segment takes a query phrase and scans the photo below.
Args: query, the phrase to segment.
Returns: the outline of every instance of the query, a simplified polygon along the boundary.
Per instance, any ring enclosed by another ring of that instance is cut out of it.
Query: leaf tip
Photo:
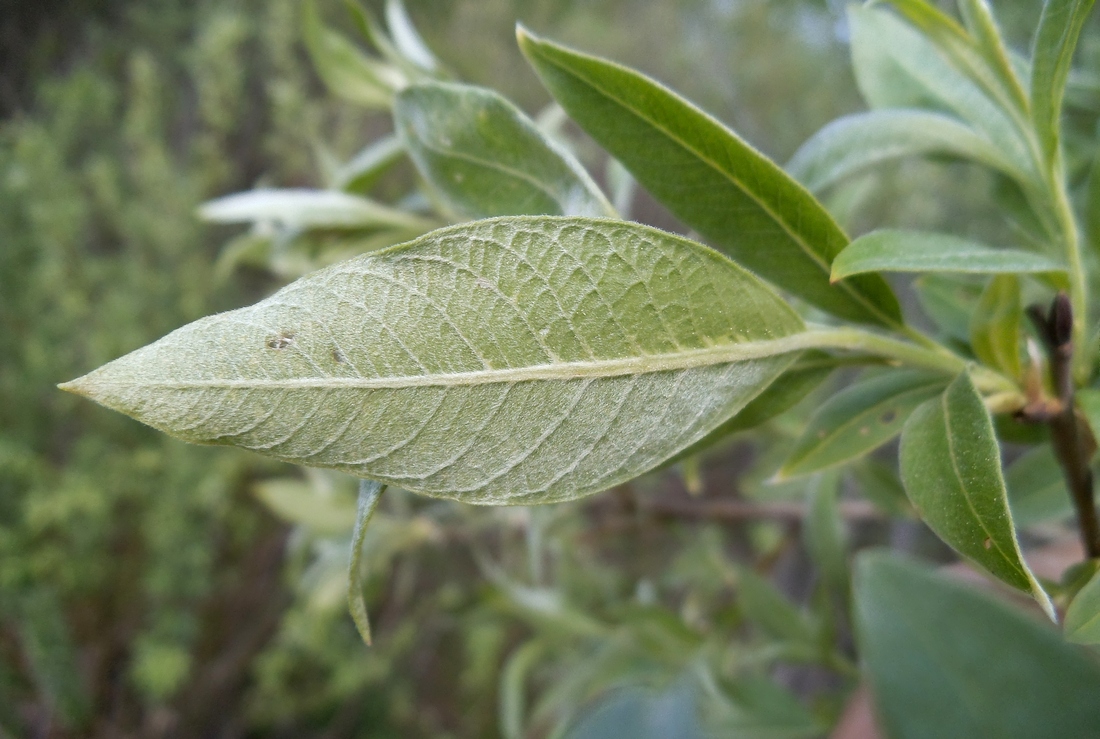
[[[84,397],[92,398],[89,388],[89,383],[86,382],[87,375],[67,382],[57,384],[57,388],[63,391]]]

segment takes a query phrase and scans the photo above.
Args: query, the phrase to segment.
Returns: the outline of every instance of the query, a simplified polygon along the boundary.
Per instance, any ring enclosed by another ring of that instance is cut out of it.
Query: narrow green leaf
[[[499,723],[501,735],[506,739],[524,739],[524,719],[527,712],[526,704],[527,684],[528,676],[544,656],[548,648],[541,641],[531,640],[516,649],[508,658],[501,673],[500,684]]]
[[[1012,56],[987,0],[959,0],[958,7],[967,28],[990,67],[999,78],[1003,86],[1016,106],[1026,111],[1030,103],[1020,77],[1012,60]]]
[[[204,318],[65,386],[187,441],[239,445],[284,460],[345,471],[418,492],[478,503],[541,503],[574,498],[618,484],[656,466],[733,416],[794,362],[798,342],[782,340],[804,330],[798,314],[760,280],[712,250],[680,237],[628,222],[564,217],[515,217],[480,221],[439,230],[405,245],[363,256],[308,275],[252,307]]]
[[[855,604],[858,644],[884,733],[894,739],[938,739],[942,737],[996,737],[1000,739],[1034,739],[1038,737],[1085,739],[1095,736],[1100,720],[1100,667],[1079,648],[1064,643],[1056,631],[970,586],[885,553],[868,553],[857,562],[855,581]]]
[[[432,183],[449,206],[469,217],[479,218],[503,215],[582,215],[615,217],[616,212],[574,156],[543,135],[531,120],[507,100],[491,90],[467,85],[433,82],[409,86],[396,97],[394,108],[395,124],[421,174]]]
[[[419,229],[424,232],[438,225],[432,221],[397,209],[388,207],[369,199],[333,190],[271,189],[246,191],[209,201],[201,206],[199,214],[204,220],[222,223],[273,222],[288,227],[300,228],[351,229],[384,228]]]
[[[350,160],[337,169],[334,174],[332,187],[352,193],[367,193],[384,173],[405,155],[404,145],[396,135],[387,135],[373,142],[364,148]]]
[[[878,375],[851,385],[832,397],[818,408],[779,472],[781,479],[809,474],[840,465],[866,454],[899,434],[906,419],[917,406],[941,391],[945,383],[944,375],[915,370],[897,370]]]
[[[1100,390],[1092,388],[1079,389],[1075,394],[1075,399],[1078,407],[1083,414],[1095,439],[1100,442]]]
[[[1013,462],[1005,471],[1005,482],[1014,524],[1021,528],[1048,521],[1068,518],[1073,512],[1072,500],[1065,484],[1064,476],[1050,444],[1041,444],[1030,450]]]
[[[787,166],[788,172],[813,192],[819,192],[845,178],[877,164],[901,157],[929,155],[944,155],[973,160],[1016,178],[1024,177],[1015,165],[983,136],[966,124],[948,115],[920,110],[886,109],[845,116],[828,124],[801,146]]]
[[[1047,162],[1053,161],[1059,142],[1062,101],[1074,53],[1081,30],[1094,4],[1094,0],[1046,0],[1033,43],[1030,88],[1032,118]]]
[[[1005,159],[1014,163],[1014,170],[1031,173],[1030,179],[1037,178],[1034,160],[1021,130],[1006,109],[993,101],[978,84],[951,64],[929,39],[884,9],[850,5],[848,10],[854,71],[861,91],[871,108],[928,108],[954,114],[983,134]]]
[[[679,218],[745,266],[783,288],[842,318],[891,326],[900,323],[900,310],[890,287],[876,276],[832,287],[828,282],[829,264],[849,240],[821,204],[777,166],[719,122],[658,83],[626,67],[537,38],[521,28],[517,32],[521,49],[554,97],[578,124],[634,174],[638,181]]]
[[[395,45],[400,53],[413,64],[428,72],[437,72],[441,66],[428,46],[421,37],[408,15],[403,2],[399,0],[387,0],[385,8],[386,22]]]
[[[1047,257],[1026,251],[995,248],[947,234],[928,232],[883,229],[857,238],[837,256],[832,265],[832,280],[841,280],[851,275],[881,271],[969,273],[1035,273],[1065,271],[1065,266]]]
[[[995,275],[981,295],[970,321],[970,340],[975,356],[984,363],[1001,371],[1013,379],[1021,377],[1021,339],[1023,309],[1021,305],[1019,279],[1013,274]]]
[[[738,432],[759,426],[791,408],[821,384],[838,366],[837,359],[823,352],[814,350],[803,353],[793,365],[747,405],[735,416],[724,423],[698,442],[670,459],[668,463],[672,463],[702,451],[726,437]]]
[[[356,516],[349,560],[347,599],[350,613],[361,637],[367,646],[371,645],[372,639],[362,586],[360,580],[360,568],[363,543],[368,525],[386,485],[373,481],[364,479],[360,481]]]
[[[818,630],[800,610],[797,606],[776,589],[772,583],[748,568],[741,568],[738,572],[738,602],[746,618],[770,637],[799,645],[816,645],[818,641]]]
[[[963,373],[940,396],[924,403],[910,417],[903,430],[900,451],[901,476],[907,493],[923,519],[945,542],[961,554],[1008,584],[1031,593],[1053,620],[1054,612],[1049,599],[1024,561],[1018,545],[1001,470],[999,449],[990,417],[968,374]]]
[[[1100,644],[1100,572],[1098,572],[1075,595],[1066,612],[1064,626],[1065,637],[1069,641],[1082,644]]]
[[[821,574],[822,580],[833,591],[847,600],[849,572],[845,526],[839,511],[839,475],[834,471],[821,474],[809,485],[809,513],[806,520],[803,533],[806,549]]]
[[[312,0],[308,0],[303,6],[303,31],[305,43],[318,74],[332,92],[346,100],[369,108],[389,109],[394,92],[404,86],[406,80],[399,70],[367,55],[346,38],[324,26]]]

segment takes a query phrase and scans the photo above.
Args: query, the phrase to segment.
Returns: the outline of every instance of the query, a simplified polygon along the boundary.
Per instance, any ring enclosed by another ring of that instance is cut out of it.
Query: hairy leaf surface
[[[419,492],[479,503],[536,503],[573,498],[603,489],[640,474],[699,439],[733,415],[778,376],[796,358],[779,339],[803,330],[800,318],[762,282],[717,253],[691,241],[636,224],[582,218],[520,217],[481,221],[439,230],[408,244],[341,263],[302,278],[255,306],[201,319],[66,386],[187,441],[239,445],[291,462],[338,469]]]
[[[396,97],[394,109],[395,124],[420,172],[430,181],[449,204],[463,214],[475,218],[508,215],[563,215],[616,216],[614,209],[574,156],[544,136],[530,119],[505,98],[490,90],[468,85],[441,83],[424,83],[408,87]]]
[[[736,260],[777,285],[835,315],[855,321],[888,325],[900,324],[900,309],[890,287],[878,276],[866,276],[835,287],[827,281],[831,260],[847,244],[849,239],[817,200],[780,168],[714,118],[656,82],[631,69],[530,35],[520,28],[519,45],[550,92],[575,121],[630,170],[640,183],[684,222]]]

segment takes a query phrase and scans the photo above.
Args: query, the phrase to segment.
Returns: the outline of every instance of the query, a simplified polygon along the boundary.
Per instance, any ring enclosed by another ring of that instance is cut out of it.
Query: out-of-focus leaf
[[[1019,528],[1051,520],[1067,518],[1073,511],[1073,504],[1065,483],[1063,474],[1050,444],[1042,444],[1030,450],[1012,463],[1005,471],[1005,482],[1013,520]]]
[[[304,526],[312,532],[321,535],[345,534],[352,529],[356,516],[356,509],[354,501],[339,495],[334,491],[323,491],[305,481],[290,478],[261,481],[253,485],[253,492],[273,513],[292,524]]]
[[[805,522],[803,536],[806,548],[823,579],[830,589],[846,600],[847,596],[849,574],[845,526],[839,511],[839,475],[835,472],[825,472],[814,479],[809,486],[809,513]]]
[[[1047,162],[1052,162],[1058,148],[1063,96],[1078,38],[1095,0],[1046,0],[1033,43],[1030,88],[1032,118]]]
[[[788,172],[813,192],[818,192],[868,167],[901,157],[928,155],[945,155],[972,160],[1018,178],[1023,176],[1011,161],[986,139],[966,124],[948,115],[921,110],[885,109],[849,115],[832,121],[801,146],[787,166]]]
[[[503,215],[566,215],[615,216],[615,211],[575,157],[544,136],[533,122],[511,103],[491,90],[467,85],[433,82],[409,86],[397,96],[394,108],[395,124],[420,172],[429,180],[451,207],[470,217],[479,218]]]
[[[938,397],[926,402],[911,415],[903,430],[900,451],[901,476],[907,493],[925,522],[952,548],[1008,584],[1031,593],[1053,620],[1054,614],[1050,600],[1023,559],[1017,540],[1001,470],[999,450],[988,411],[968,375],[964,372]]]
[[[731,700],[716,710],[706,723],[712,737],[734,737],[738,739],[814,739],[823,735],[826,729],[820,720],[807,710],[795,696],[769,679],[761,677],[747,676],[737,679],[727,690]]]
[[[879,277],[867,277],[837,286],[828,284],[828,266],[849,240],[822,205],[788,175],[719,122],[663,86],[633,70],[536,37],[521,28],[517,31],[521,48],[553,96],[579,125],[632,172],[643,186],[688,225],[754,272],[825,310],[849,320],[888,325],[900,323],[900,310],[890,287]]]
[[[1085,418],[1095,439],[1100,440],[1100,390],[1093,388],[1084,388],[1079,390],[1075,393],[1075,397],[1078,407]]]
[[[1013,169],[1029,173],[1029,179],[1034,179],[1035,164],[1020,130],[1009,114],[986,95],[979,85],[950,64],[932,42],[885,9],[850,5],[848,15],[852,36],[853,64],[860,90],[872,108],[930,108],[954,114],[982,133],[1004,158],[1013,163]]]
[[[915,513],[895,470],[882,462],[870,458],[866,458],[854,464],[850,468],[863,496],[888,515],[912,517]]]
[[[884,732],[895,739],[928,739],[943,737],[996,737],[1000,739],[1032,739],[1039,737],[1082,739],[1093,737],[1100,722],[1100,667],[1079,648],[1065,643],[1053,629],[969,586],[884,553],[867,553],[858,560],[855,577],[855,605],[858,643]]]
[[[942,233],[885,229],[872,232],[855,240],[836,257],[832,264],[832,280],[840,280],[854,274],[884,271],[911,272],[985,273],[1035,273],[1065,271],[1064,265],[1047,257],[1030,252],[992,247],[965,239]]]
[[[1084,644],[1100,644],[1100,573],[1096,573],[1077,593],[1070,603],[1065,615],[1064,630],[1066,639],[1072,642]]]
[[[1021,307],[1019,279],[1013,274],[995,275],[981,295],[970,321],[970,343],[976,357],[987,365],[999,369],[1010,377],[1017,378],[1021,376],[1021,325],[1023,312]]]
[[[405,155],[404,145],[396,135],[387,135],[373,142],[364,148],[350,160],[336,170],[333,179],[333,187],[351,193],[367,193],[384,173]]]
[[[426,231],[438,225],[430,220],[382,205],[372,200],[338,191],[298,189],[271,189],[246,191],[209,201],[200,208],[200,216],[205,220],[222,223],[261,222],[274,222],[286,227],[340,229],[397,228],[418,228]]]
[[[922,310],[927,314],[946,336],[961,342],[969,342],[969,322],[982,289],[969,279],[949,274],[931,274],[921,275],[912,283]]]
[[[363,545],[368,526],[386,486],[378,481],[360,480],[355,523],[350,547],[348,575],[347,601],[349,610],[358,632],[364,643],[370,647],[372,639],[366,607],[365,598],[360,580]]]
[[[738,586],[737,590],[738,602],[746,618],[770,637],[799,645],[817,645],[819,637],[818,629],[802,611],[776,589],[772,583],[748,568],[740,568],[738,572]]]
[[[14,607],[19,645],[32,677],[50,709],[53,716],[62,727],[76,729],[84,725],[90,718],[91,702],[84,683],[69,629],[65,621],[62,605],[55,592],[44,586],[22,593]]]
[[[674,462],[702,451],[733,433],[759,426],[793,407],[821,384],[837,368],[837,360],[823,351],[812,350],[803,353],[793,365],[747,405],[735,416],[724,423],[698,442],[677,455],[670,462]]]
[[[897,370],[878,375],[850,385],[826,401],[816,411],[779,472],[779,477],[795,477],[837,466],[861,456],[885,443],[898,434],[909,415],[918,405],[940,392],[945,383],[944,376],[917,370]]]
[[[389,109],[394,92],[404,86],[407,81],[400,71],[389,65],[367,55],[342,35],[323,26],[313,0],[307,0],[303,6],[303,32],[306,45],[318,74],[333,93],[348,101],[370,108]]]
[[[400,0],[387,0],[385,8],[386,22],[395,45],[400,53],[407,59],[425,71],[434,73],[440,69],[440,65],[428,46],[423,40],[408,16],[404,3]]]
[[[704,735],[698,719],[694,694],[687,685],[680,685],[658,694],[637,688],[629,688],[615,692],[578,721],[565,735],[567,739],[688,739],[703,739]]]
[[[546,651],[546,645],[539,641],[533,640],[522,645],[510,655],[501,672],[500,685],[500,709],[499,721],[501,734],[507,739],[524,739],[524,720],[526,713],[526,705],[527,677]]]
[[[636,477],[697,441],[741,409],[795,361],[784,338],[804,331],[800,317],[760,280],[707,247],[639,224],[587,218],[516,217],[486,220],[442,229],[403,246],[360,257],[308,275],[255,306],[204,318],[65,386],[187,441],[239,445],[283,460],[338,469],[426,494],[476,503],[534,504],[576,498]]]

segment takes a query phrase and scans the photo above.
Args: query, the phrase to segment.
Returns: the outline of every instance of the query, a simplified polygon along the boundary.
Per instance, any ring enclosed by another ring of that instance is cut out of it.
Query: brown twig
[[[1041,419],[1050,429],[1053,449],[1061,467],[1075,506],[1082,544],[1089,558],[1100,557],[1100,526],[1098,522],[1093,490],[1093,482],[1083,433],[1074,408],[1074,396],[1075,388],[1072,375],[1072,360],[1074,348],[1072,338],[1073,315],[1070,301],[1066,293],[1059,293],[1046,313],[1038,306],[1029,306],[1028,313],[1048,353],[1051,378],[1058,402],[1056,411]]]

